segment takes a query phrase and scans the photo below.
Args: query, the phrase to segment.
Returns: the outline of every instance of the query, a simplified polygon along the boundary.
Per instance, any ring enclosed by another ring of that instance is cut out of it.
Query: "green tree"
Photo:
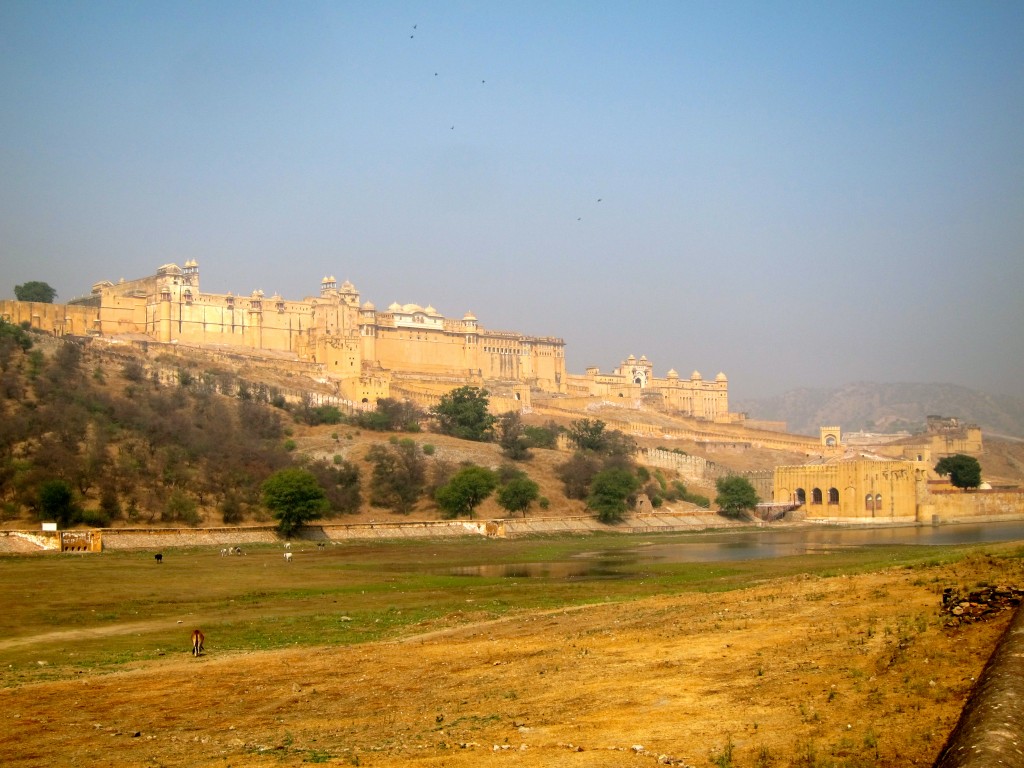
[[[528,425],[524,426],[524,434],[528,441],[529,447],[536,448],[555,449],[557,446],[557,440],[558,436],[562,430],[555,422],[549,421],[546,425],[540,426]]]
[[[509,513],[522,512],[524,518],[529,505],[538,499],[540,489],[538,484],[527,477],[517,477],[512,479],[499,489],[497,495],[497,503]]]
[[[57,291],[48,284],[40,281],[30,281],[20,285],[16,285],[14,290],[17,301],[48,303],[52,303],[57,295]]]
[[[0,319],[0,344],[6,345],[11,343],[20,347],[24,352],[31,348],[33,343],[25,329],[18,325]],[[6,364],[2,367],[6,370]]]
[[[590,454],[577,451],[566,461],[556,466],[555,470],[558,477],[563,482],[564,494],[571,499],[587,499],[592,481],[601,469],[599,462]]]
[[[370,412],[364,412],[355,417],[354,422],[357,426],[376,431],[391,431],[420,432],[420,421],[423,417],[423,413],[415,404],[408,401],[402,401],[391,398],[382,398],[377,401],[375,410]]]
[[[566,431],[567,438],[571,444],[579,450],[584,451],[602,452],[605,441],[605,422],[599,419],[588,419],[584,418],[572,421]]]
[[[611,468],[600,471],[593,479],[590,493],[587,499],[587,506],[596,512],[600,521],[606,523],[615,523],[621,520],[627,509],[630,502],[640,485],[639,479],[631,472],[623,468]]]
[[[759,501],[755,488],[747,479],[737,475],[724,476],[716,481],[717,496],[714,501],[723,515],[733,518],[740,518],[745,516],[756,508]]]
[[[470,386],[464,386],[453,390],[443,396],[438,404],[430,411],[437,421],[440,432],[462,439],[478,441],[489,441],[492,436],[492,428],[495,418],[488,413],[488,390]]]
[[[514,411],[510,411],[501,415],[497,419],[494,427],[498,443],[506,457],[513,460],[520,461],[529,459],[531,455],[529,450],[530,442],[526,435],[520,414]]]
[[[78,522],[80,511],[75,499],[72,487],[68,482],[62,479],[49,479],[40,485],[38,491],[38,506],[40,517],[45,520],[53,520],[59,523],[61,527],[66,527]]]
[[[977,459],[971,456],[963,454],[956,454],[951,456],[944,457],[938,461],[934,468],[937,474],[944,476],[948,475],[952,484],[959,488],[977,488],[981,483],[981,466]]]
[[[573,420],[566,431],[567,440],[579,450],[587,451],[606,456],[619,456],[631,458],[636,449],[635,441],[630,437],[617,430],[607,430],[604,422],[598,419],[585,419]]]
[[[325,493],[314,475],[305,469],[295,468],[280,469],[271,475],[261,485],[263,503],[278,521],[278,529],[285,537],[290,537],[309,521],[320,517],[327,510],[328,502]]]
[[[223,522],[228,525],[234,525],[240,523],[244,518],[244,511],[238,494],[233,491],[229,490],[225,495],[219,506]]]
[[[370,503],[375,506],[387,508],[400,514],[408,514],[422,495],[426,484],[426,461],[416,443],[410,439],[398,440],[394,445],[377,444],[366,453],[366,461],[374,465],[370,482]]]
[[[435,500],[446,518],[456,518],[464,515],[469,517],[473,516],[476,508],[494,491],[498,484],[498,475],[491,470],[480,466],[472,465],[463,468],[453,476],[450,481],[435,492]]]
[[[180,488],[175,488],[170,492],[161,516],[162,520],[173,522],[182,522],[192,526],[197,525],[201,520],[196,502]]]
[[[357,512],[361,504],[360,475],[359,467],[337,455],[335,463],[329,464],[323,460],[310,462],[307,468],[317,479],[320,486],[324,489],[331,512],[349,514]]]

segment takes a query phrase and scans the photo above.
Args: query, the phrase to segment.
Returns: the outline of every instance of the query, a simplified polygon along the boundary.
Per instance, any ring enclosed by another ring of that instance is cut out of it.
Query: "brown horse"
[[[192,654],[197,657],[203,653],[205,637],[201,630],[197,629],[193,629],[191,637],[192,643]]]

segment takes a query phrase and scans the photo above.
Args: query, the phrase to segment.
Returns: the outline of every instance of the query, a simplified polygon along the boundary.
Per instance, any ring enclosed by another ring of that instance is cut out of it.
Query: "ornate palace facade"
[[[431,306],[395,303],[380,311],[370,302],[361,302],[358,290],[347,280],[339,286],[334,277],[324,277],[318,295],[297,301],[256,291],[249,295],[203,293],[198,264],[191,259],[180,266],[166,263],[153,275],[129,281],[95,283],[90,297],[64,306],[0,301],[0,314],[9,321],[24,322],[53,333],[110,337],[129,336],[199,347],[243,348],[257,354],[285,356],[317,364],[348,400],[370,402],[391,395],[392,386],[430,398],[465,383],[503,389],[511,400],[528,405],[530,392],[609,399],[629,397],[633,403],[655,395],[661,407],[711,421],[728,417],[727,381],[723,373],[707,383],[696,373],[684,380],[671,370],[665,379],[655,378],[650,361],[629,357],[613,374],[601,375],[595,367],[582,376],[566,375],[563,338],[485,329],[469,311],[461,319],[447,318]]]

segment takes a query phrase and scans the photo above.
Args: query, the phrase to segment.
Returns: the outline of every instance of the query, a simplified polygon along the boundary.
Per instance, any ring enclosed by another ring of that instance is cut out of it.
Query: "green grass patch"
[[[150,552],[110,552],[86,555],[0,555],[0,685],[110,671],[189,652],[189,632],[199,626],[206,634],[208,655],[303,646],[345,645],[390,639],[518,613],[684,592],[719,592],[747,587],[771,579],[808,575],[825,578],[900,566],[922,573],[940,565],[998,550],[1001,557],[1024,557],[1020,545],[894,546],[841,549],[832,553],[722,563],[669,562],[644,556],[646,547],[699,540],[724,534],[675,534],[645,535],[600,534],[588,536],[554,536],[505,540],[473,539],[351,542],[321,550],[299,545],[291,563],[285,563],[279,546],[248,547],[246,557],[222,558],[215,547],[164,550],[164,564],[156,565]]]

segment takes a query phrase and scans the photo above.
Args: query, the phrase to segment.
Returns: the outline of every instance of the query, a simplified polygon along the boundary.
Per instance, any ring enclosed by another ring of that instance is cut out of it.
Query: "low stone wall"
[[[333,524],[307,526],[295,538],[301,541],[317,542],[376,539],[425,538],[444,538],[464,536],[505,537],[552,533],[590,533],[600,531],[626,533],[691,530],[742,525],[707,510],[666,511],[635,514],[617,525],[605,525],[592,516],[552,517],[533,517],[497,520],[473,520],[405,521],[353,524]],[[114,529],[66,532],[102,545],[105,550],[159,549],[197,546],[216,547],[284,543],[274,525],[244,527],[194,528]],[[18,531],[0,531],[0,552],[26,552],[59,549],[60,534]],[[97,546],[89,551],[99,551]]]
[[[972,691],[958,723],[936,761],[934,768],[1024,768],[1024,611],[1018,608],[1013,620],[987,664]]]
[[[949,492],[937,493],[929,493],[923,503],[919,504],[919,519],[923,522],[930,522],[936,515],[941,522],[959,521],[990,521],[1016,519],[1024,518],[1024,492],[1016,491],[991,491],[987,490],[965,491],[954,490]]]
[[[142,529],[103,529],[103,545],[105,549],[156,549],[176,547],[250,544],[257,543],[272,543],[281,539],[273,526],[253,527]]]

